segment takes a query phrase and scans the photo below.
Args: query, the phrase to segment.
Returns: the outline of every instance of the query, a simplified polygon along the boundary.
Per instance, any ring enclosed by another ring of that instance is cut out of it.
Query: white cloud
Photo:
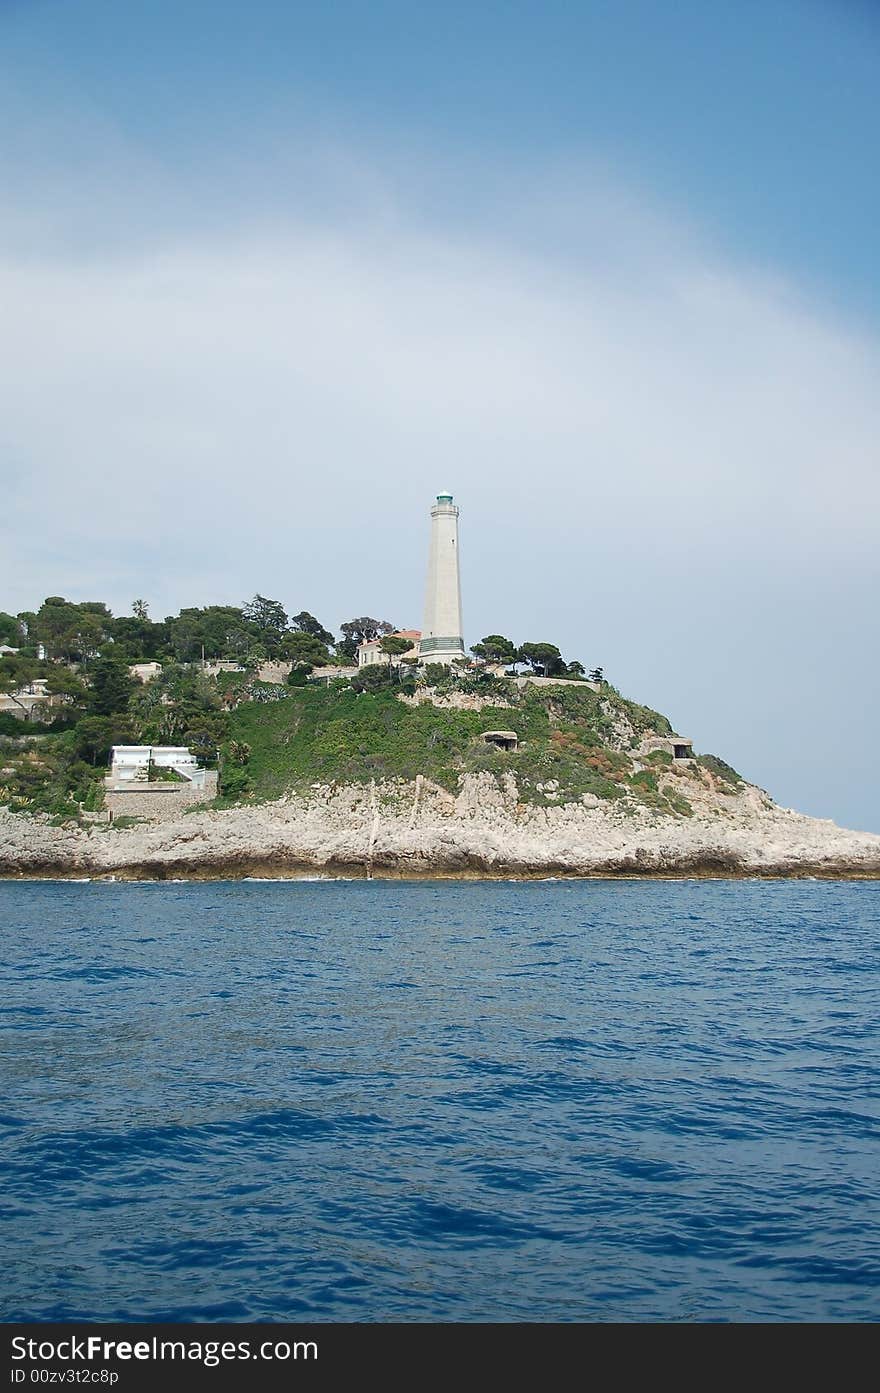
[[[799,620],[814,606],[816,575],[832,571],[856,612],[876,562],[880,510],[878,341],[817,309],[785,279],[718,261],[686,227],[587,174],[536,184],[532,214],[527,190],[466,226],[406,216],[406,200],[374,173],[359,184],[377,195],[324,220],[295,210],[248,222],[236,210],[197,230],[153,206],[148,237],[116,230],[105,255],[84,255],[81,235],[26,254],[15,242],[0,259],[0,439],[7,498],[3,608],[28,608],[48,592],[107,599],[118,608],[145,594],[158,612],[211,599],[238,601],[259,589],[335,623],[353,610],[385,611],[398,622],[419,622],[427,500],[440,486],[453,488],[463,505],[466,618],[478,628],[540,628],[595,661],[607,653],[628,666],[617,632],[687,608],[700,617],[730,610],[732,577],[743,571],[769,613],[782,576],[804,578]],[[755,612],[755,651],[771,653],[774,639]]]
[[[157,527],[174,500],[173,535],[190,533],[192,516],[252,518],[255,532],[290,507],[338,512],[344,486],[359,510],[370,497],[367,479],[378,470],[386,496],[376,530],[413,526],[407,511],[413,474],[424,492],[441,475],[482,505],[508,481],[540,484],[528,497],[531,523],[563,525],[580,508],[624,509],[631,535],[662,525],[680,531],[711,514],[740,531],[744,546],[772,541],[796,565],[829,548],[846,556],[872,544],[880,484],[876,467],[878,345],[814,315],[784,287],[705,261],[666,262],[646,243],[638,272],[630,207],[624,255],[615,266],[570,258],[551,267],[505,243],[503,228],[467,242],[369,221],[323,229],[298,225],[176,240],[102,261],[55,258],[8,260],[1,265],[4,450],[18,466],[20,507],[40,515],[42,537],[136,535],[145,520]],[[242,585],[251,569],[246,553],[240,563]]]

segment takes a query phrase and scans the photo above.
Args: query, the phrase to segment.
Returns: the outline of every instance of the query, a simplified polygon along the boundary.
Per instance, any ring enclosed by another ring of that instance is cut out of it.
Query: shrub
[[[647,757],[648,762],[655,765],[670,766],[673,764],[673,757],[671,753],[662,749],[658,749],[651,752]]]
[[[11,712],[0,712],[0,735],[13,737],[17,737],[27,734],[33,734],[33,728],[30,722],[16,717]]]
[[[742,776],[721,758],[711,754],[697,756],[696,763],[724,781],[734,784],[738,784],[743,782]]]
[[[656,774],[650,771],[642,770],[631,776],[630,782],[633,787],[642,792],[656,793],[658,790],[658,779]]]
[[[220,782],[220,794],[225,798],[237,799],[243,797],[250,791],[251,781],[246,768],[239,765],[227,765],[223,767]]]
[[[351,689],[356,692],[371,692],[390,687],[392,680],[390,665],[385,663],[368,665],[359,671],[351,680]]]

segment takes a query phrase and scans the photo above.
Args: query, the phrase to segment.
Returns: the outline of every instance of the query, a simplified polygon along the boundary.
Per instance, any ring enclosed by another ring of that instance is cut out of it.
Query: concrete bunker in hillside
[[[516,732],[510,730],[484,731],[480,737],[486,743],[507,751],[516,751],[518,747],[518,736]]]
[[[673,735],[668,737],[654,736],[648,736],[643,740],[640,753],[645,754],[650,754],[656,751],[661,751],[671,756],[673,760],[689,760],[693,758],[693,750],[692,741],[679,735]]]

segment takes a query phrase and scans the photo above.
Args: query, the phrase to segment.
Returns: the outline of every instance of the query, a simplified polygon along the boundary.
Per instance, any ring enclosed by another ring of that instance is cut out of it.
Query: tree
[[[575,676],[583,677],[585,673],[585,669],[583,664],[576,660],[572,660],[566,666],[566,670],[570,675]]]
[[[596,683],[601,683],[605,682],[603,669],[600,667],[596,667],[588,674],[588,681]]]
[[[127,663],[114,655],[98,659],[91,672],[91,690],[88,700],[89,715],[94,716],[110,716],[127,710],[129,701],[135,689],[135,680],[130,676]]]
[[[89,602],[77,605],[59,596],[50,596],[44,601],[29,629],[29,639],[44,644],[48,657],[86,663],[97,654],[103,644],[111,636],[112,614],[102,602]]]
[[[204,766],[216,764],[220,746],[228,733],[229,719],[226,713],[218,711],[201,711],[192,715],[184,734],[185,741],[188,747]]]
[[[387,656],[389,674],[396,675],[398,682],[400,678],[400,672],[399,663],[395,666],[393,661],[395,657],[400,660],[404,654],[409,652],[413,645],[411,639],[388,635],[381,639],[379,644],[380,650]]]
[[[351,689],[356,692],[371,691],[388,687],[391,681],[391,669],[383,664],[376,663],[366,665],[351,679]]]
[[[360,617],[344,623],[340,626],[343,638],[336,646],[337,652],[351,661],[355,661],[357,648],[359,644],[394,632],[395,626],[385,621],[380,621],[370,617]]]
[[[121,616],[113,621],[111,627],[115,653],[120,656],[124,656],[127,662],[132,663],[155,661],[168,651],[170,638],[168,623],[153,623],[147,618],[135,616]]]
[[[519,650],[519,659],[529,664],[534,672],[544,676],[549,676],[557,674],[564,669],[564,663],[559,649],[555,645],[544,642],[523,644]]]
[[[288,620],[287,614],[280,602],[256,594],[252,601],[242,606],[242,616],[266,647],[267,652],[271,655],[276,652],[281,639],[287,628]]]
[[[514,664],[517,659],[517,650],[512,641],[501,635],[493,634],[482,639],[480,643],[473,645],[471,651],[475,656],[493,664]]]
[[[206,658],[212,659],[223,658],[238,659],[250,646],[253,636],[241,610],[232,606],[209,606],[204,608],[186,608],[181,610],[178,616],[166,618],[169,640],[175,656],[182,662],[193,662],[201,658],[203,649]]]
[[[0,611],[0,644],[17,647],[21,646],[23,635],[20,620],[16,617]]]
[[[429,687],[434,687],[443,682],[450,676],[450,669],[443,664],[430,662],[424,665],[424,672],[426,683]]]
[[[61,696],[67,712],[82,713],[87,709],[90,695],[89,690],[76,673],[67,667],[54,664],[48,667],[46,679],[46,689],[49,694]]]
[[[326,646],[319,638],[304,631],[296,631],[285,635],[280,646],[279,655],[288,659],[296,665],[321,666],[327,664],[330,656]]]
[[[86,716],[78,722],[73,733],[75,741],[75,748],[77,755],[95,765],[99,762],[106,762],[113,744],[118,743],[119,722],[108,716]]]
[[[331,632],[325,629],[317,619],[307,611],[303,611],[290,619],[290,627],[294,630],[313,637],[326,646],[334,646],[334,638]]]
[[[387,635],[382,637],[379,643],[380,650],[389,657],[389,662],[395,657],[401,657],[410,651],[413,645],[410,639],[393,635]]]
[[[22,687],[29,686],[40,674],[44,670],[37,660],[25,654],[11,654],[0,657],[0,691],[13,693]]]
[[[34,630],[37,616],[34,612],[26,611],[18,612],[17,618],[25,645],[31,647],[35,647],[36,641],[34,634]]]
[[[244,660],[244,666],[246,671],[252,674],[256,672],[262,664],[266,662],[269,656],[265,645],[259,641],[251,645]]]
[[[228,735],[228,715],[221,709],[221,700],[215,684],[197,667],[186,668],[168,664],[156,680],[145,686],[137,685],[131,704],[131,712],[138,729],[139,738],[145,743],[188,744],[201,759],[211,761],[215,758],[218,744]]]
[[[145,622],[149,620],[149,612],[148,605],[143,599],[136,599],[132,604],[132,612],[135,618]]]

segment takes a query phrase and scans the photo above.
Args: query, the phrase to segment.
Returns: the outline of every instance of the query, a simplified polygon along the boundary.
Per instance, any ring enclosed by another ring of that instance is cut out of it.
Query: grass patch
[[[262,800],[278,797],[290,790],[306,792],[313,783],[360,783],[396,779],[412,780],[420,774],[454,793],[463,774],[482,772],[515,775],[522,800],[540,804],[572,802],[589,793],[607,801],[627,797],[666,807],[657,794],[656,774],[639,781],[631,777],[630,737],[649,708],[633,707],[616,694],[584,688],[530,688],[510,694],[515,704],[504,712],[504,725],[518,734],[517,751],[503,751],[482,741],[482,731],[498,726],[498,708],[486,707],[478,711],[407,705],[397,700],[394,691],[354,692],[349,686],[313,686],[288,690],[284,698],[270,703],[244,703],[231,713],[230,738],[249,747],[249,758],[238,770],[219,806],[247,797]],[[559,787],[550,801],[538,785],[552,781]]]

